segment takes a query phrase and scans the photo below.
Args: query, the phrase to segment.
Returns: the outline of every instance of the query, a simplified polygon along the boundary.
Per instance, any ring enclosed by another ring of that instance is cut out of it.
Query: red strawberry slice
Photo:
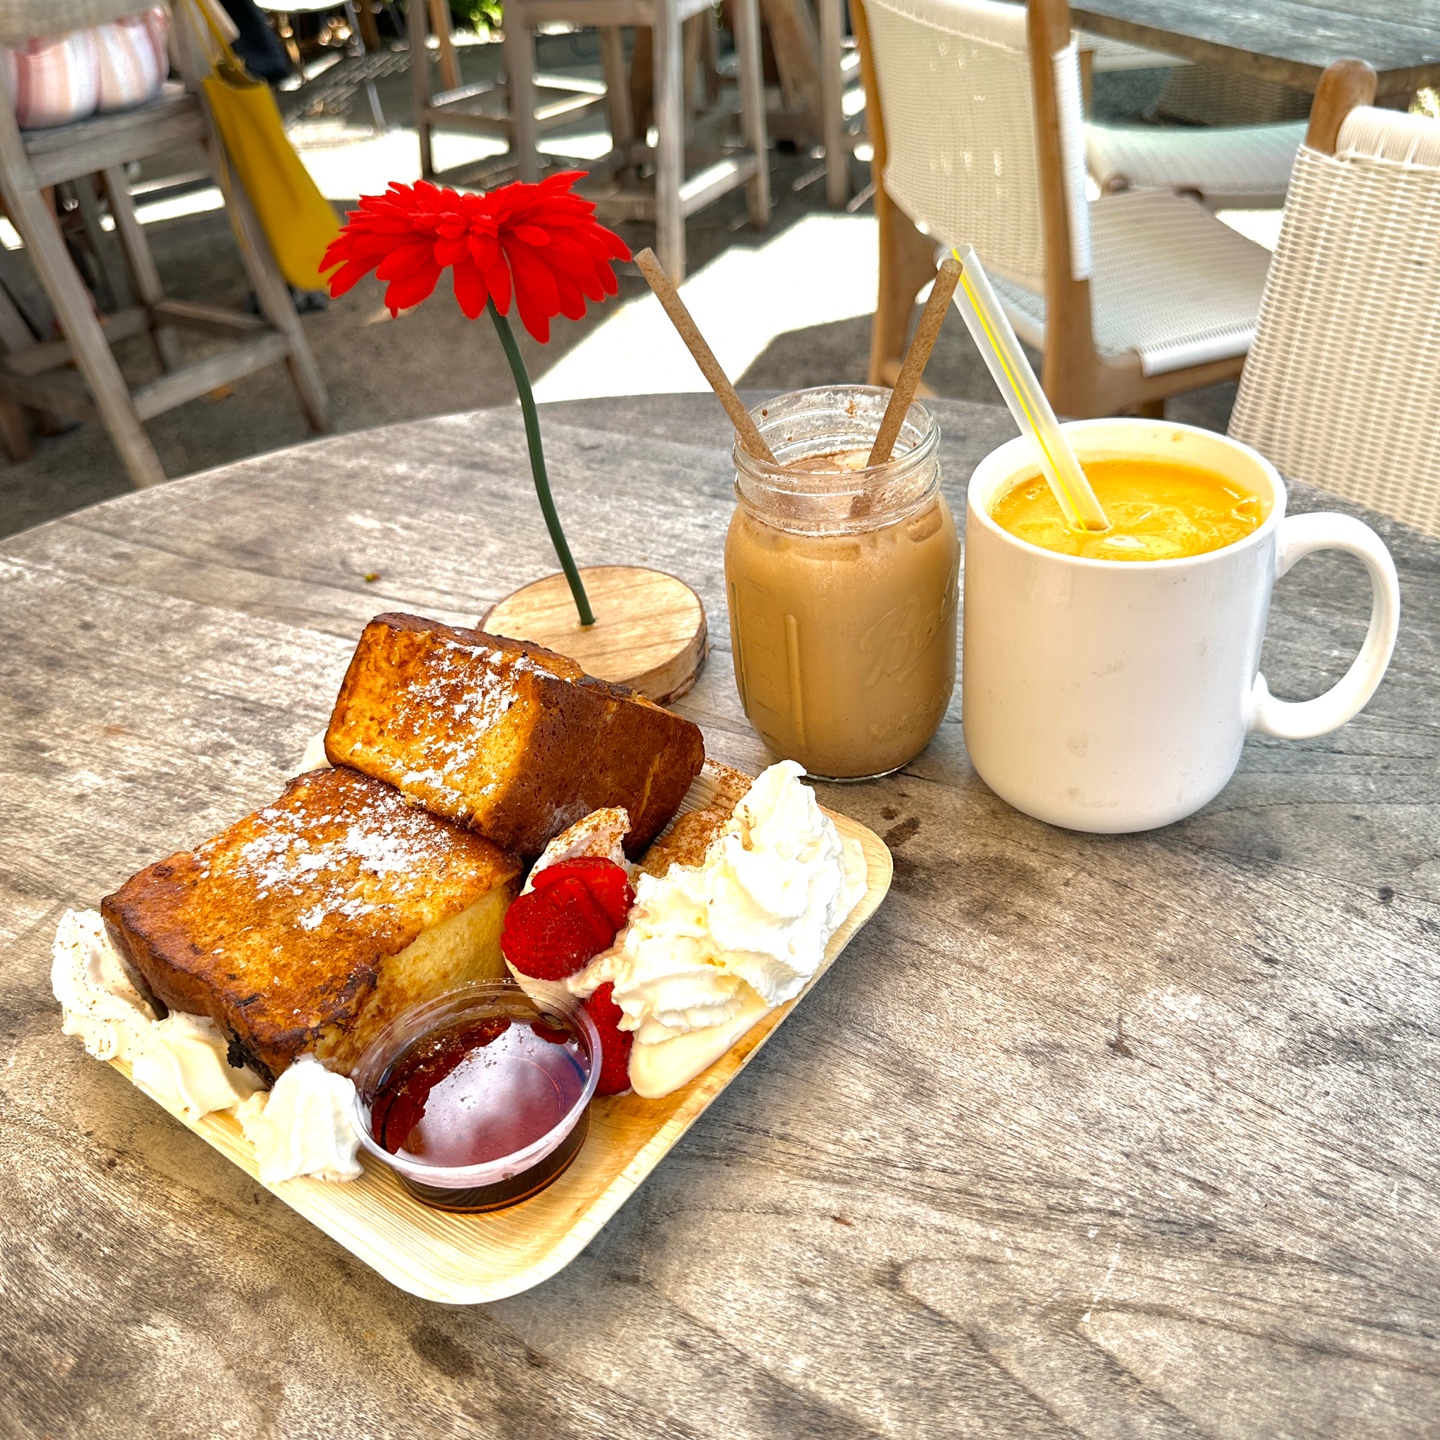
[[[633,1034],[618,1027],[624,1011],[613,1000],[613,984],[608,982],[596,990],[585,1002],[585,1008],[596,1025],[601,1037],[602,1057],[601,1071],[596,1091],[597,1096],[619,1094],[631,1089],[628,1067],[633,1041]]]
[[[618,931],[624,924],[635,897],[625,870],[613,861],[600,857],[579,857],[547,867],[532,878],[534,890],[545,890],[567,879],[578,879],[584,884],[609,919],[614,930]]]
[[[612,943],[635,897],[624,868],[607,859],[585,857],[549,866],[534,877],[532,891],[515,899],[506,914],[501,935],[502,953],[520,973],[535,979],[561,980],[575,973]]]

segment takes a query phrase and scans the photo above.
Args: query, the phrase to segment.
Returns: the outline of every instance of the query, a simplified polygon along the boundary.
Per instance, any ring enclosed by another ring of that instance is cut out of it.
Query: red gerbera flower
[[[322,259],[321,271],[339,268],[329,281],[331,295],[339,297],[372,271],[387,284],[385,302],[393,315],[428,298],[445,268],[452,268],[455,296],[464,314],[475,320],[491,300],[499,314],[507,316],[513,292],[521,322],[538,342],[548,341],[550,318],[559,313],[576,320],[584,316],[587,298],[598,302],[618,291],[611,261],[631,259],[622,239],[594,219],[594,205],[570,191],[584,171],[552,175],[537,184],[513,183],[486,194],[462,193],[421,181],[412,186],[392,182],[384,195],[363,197]]]

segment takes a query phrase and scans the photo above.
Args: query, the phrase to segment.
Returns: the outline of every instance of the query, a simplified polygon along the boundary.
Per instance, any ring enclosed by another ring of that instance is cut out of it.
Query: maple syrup
[[[580,1006],[541,1011],[518,986],[474,983],[406,1011],[372,1043],[354,1072],[362,1143],[373,1157],[388,1164],[413,1196],[437,1208],[467,1212],[499,1209],[539,1192],[566,1170],[588,1132],[588,1104],[598,1079],[601,1044],[593,1022]]]
[[[565,1029],[535,1021],[494,1016],[461,1020],[425,1036],[392,1066],[372,1102],[371,1123],[373,1137],[391,1154],[401,1151],[435,1166],[460,1167],[502,1159],[539,1141],[564,1119],[584,1091],[589,1067],[576,1035]]]

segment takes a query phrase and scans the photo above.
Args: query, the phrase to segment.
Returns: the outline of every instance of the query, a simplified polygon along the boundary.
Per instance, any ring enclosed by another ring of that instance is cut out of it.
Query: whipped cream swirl
[[[174,1011],[160,1021],[130,980],[97,911],[66,911],[58,927],[52,951],[52,990],[62,1007],[62,1032],[77,1036],[95,1059],[128,1061],[134,1084],[191,1125],[210,1112],[234,1109],[255,1148],[262,1181],[270,1185],[305,1174],[331,1179],[353,1179],[361,1173],[356,1157],[358,1143],[349,1113],[354,1084],[346,1077],[329,1073],[313,1057],[303,1056],[282,1075],[268,1095],[252,1070],[229,1065],[227,1040],[211,1018]]]
[[[662,876],[641,875],[627,925],[612,948],[566,982],[572,993],[586,997],[608,980],[623,1015],[621,1028],[635,1032],[630,1078],[638,1094],[652,1097],[668,1093],[707,1067],[765,1012],[796,997],[819,967],[829,940],[864,893],[867,873],[863,851],[857,841],[843,839],[801,780],[802,767],[789,760],[773,766],[758,777],[698,866],[674,865]]]

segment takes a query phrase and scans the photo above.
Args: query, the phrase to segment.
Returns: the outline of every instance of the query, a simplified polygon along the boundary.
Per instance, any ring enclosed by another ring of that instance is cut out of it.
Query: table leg
[[[517,15],[504,27],[504,48],[509,94],[511,152],[516,164],[519,179],[526,183],[536,183],[540,177],[540,163],[538,151],[538,128],[536,118],[535,55],[534,36]]]
[[[822,117],[822,137],[825,151],[827,203],[833,208],[844,206],[850,196],[849,157],[843,110],[842,42],[842,0],[817,0],[819,24],[820,70]]]
[[[746,187],[751,224],[763,228],[769,224],[771,204],[768,138],[761,48],[758,0],[734,0],[732,10],[741,104],[741,119],[746,141],[756,156],[757,170],[754,179]]]
[[[676,20],[670,0],[655,0],[653,32],[654,66],[654,104],[657,135],[655,183],[658,257],[673,283],[679,285],[685,274],[685,219],[681,207],[680,191],[684,176],[684,117],[681,26]]]

